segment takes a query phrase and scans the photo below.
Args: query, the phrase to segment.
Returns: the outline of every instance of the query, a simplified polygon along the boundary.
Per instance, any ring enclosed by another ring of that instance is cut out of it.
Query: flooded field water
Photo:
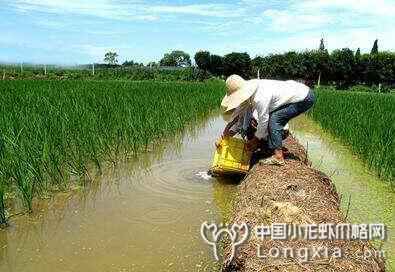
[[[64,194],[60,194],[56,198],[40,202],[34,215],[11,218],[11,227],[5,231],[0,231],[0,271],[160,271],[212,271],[215,266],[210,249],[200,238],[200,225],[205,221],[223,222],[235,191],[235,186],[226,181],[209,177],[206,173],[210,165],[214,149],[214,143],[223,127],[222,119],[212,118],[201,126],[162,146],[156,146],[152,152],[139,157],[137,161],[121,164],[104,174],[101,178],[81,192]]]
[[[386,254],[388,261],[388,271],[395,271],[395,191],[388,181],[381,180],[374,174],[369,171],[361,160],[354,156],[349,148],[333,137],[321,129],[319,125],[306,117],[303,116],[296,119],[291,125],[292,130],[298,139],[308,150],[308,155],[315,168],[320,170],[329,175],[336,186],[338,192],[342,197],[342,208],[345,214],[349,206],[348,220],[352,223],[360,224],[367,223],[383,223],[387,226],[388,234],[388,240],[382,245],[379,242],[374,244],[379,247],[382,246]]]
[[[223,128],[222,118],[214,117],[182,136],[174,139],[166,144],[155,146],[153,150],[137,159],[120,164],[106,172],[92,184],[74,192],[59,194],[53,198],[36,203],[36,212],[32,215],[18,216],[11,218],[11,226],[6,230],[0,230],[0,271],[136,271],[218,271],[218,266],[213,260],[210,249],[202,240],[199,233],[201,222],[223,222],[228,220],[232,201],[236,192],[236,186],[231,181],[211,178],[205,174],[210,165],[214,149],[213,143]],[[394,237],[392,231],[395,225],[395,193],[387,184],[366,171],[362,163],[350,155],[350,151],[325,133],[312,121],[303,117],[292,123],[295,134],[304,145],[308,142],[309,156],[314,166],[331,175],[344,199],[348,199],[348,194],[352,195],[349,217],[352,222],[382,222],[387,224],[390,229],[390,240],[383,246],[389,253],[394,247]]]

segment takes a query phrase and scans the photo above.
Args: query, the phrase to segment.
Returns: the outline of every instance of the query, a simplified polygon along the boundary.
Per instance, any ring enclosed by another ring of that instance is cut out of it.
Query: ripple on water
[[[204,204],[207,200],[212,198],[212,179],[208,176],[204,175],[208,170],[207,161],[200,159],[193,159],[189,160],[174,160],[151,165],[139,178],[133,178],[133,191],[142,198],[140,200],[133,203],[138,206],[140,201],[141,206],[134,210],[134,215],[131,221],[158,225],[175,223],[181,221],[185,213],[180,208],[183,204],[200,203]]]
[[[140,190],[148,191],[151,196],[157,196],[163,198],[175,199],[179,201],[196,201],[205,200],[211,195],[211,181],[203,178],[198,174],[201,172],[207,171],[207,161],[198,159],[194,160],[176,160],[155,164],[150,167],[143,178],[141,178],[138,186]]]

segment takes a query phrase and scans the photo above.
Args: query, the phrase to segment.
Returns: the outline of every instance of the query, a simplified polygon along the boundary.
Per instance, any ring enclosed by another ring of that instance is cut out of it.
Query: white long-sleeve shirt
[[[266,139],[268,134],[268,127],[269,115],[271,112],[284,105],[292,103],[296,103],[304,100],[308,94],[309,90],[309,87],[301,83],[291,80],[286,81],[270,80],[263,79],[265,80],[259,80],[257,90],[252,98],[252,103],[254,108],[257,112],[258,127],[255,136],[260,139]]]
[[[250,124],[249,122],[252,121],[249,119],[250,120],[245,120],[248,119],[247,113],[250,109],[247,109],[246,108],[245,112],[237,112],[233,115],[233,119],[237,117],[239,118],[237,122],[230,128],[230,130],[237,133],[244,129],[244,130],[248,130],[247,129]],[[251,109],[252,110],[252,116],[249,116],[257,120],[258,120],[258,113],[256,109]],[[284,126],[284,130],[289,130],[289,125],[288,123]],[[248,123],[245,122],[248,121]]]

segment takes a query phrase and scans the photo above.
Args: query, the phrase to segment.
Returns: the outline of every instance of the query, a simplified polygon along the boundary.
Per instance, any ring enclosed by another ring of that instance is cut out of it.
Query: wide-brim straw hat
[[[231,75],[226,81],[227,93],[220,104],[224,114],[236,108],[252,96],[256,91],[258,87],[258,80],[252,80],[246,81],[241,77],[237,75]]]
[[[243,113],[244,113],[244,109],[240,109],[240,107],[238,107],[236,108],[228,111],[224,111],[226,110],[222,108],[222,117],[225,122],[229,123],[229,122],[234,120],[235,118],[239,116]]]

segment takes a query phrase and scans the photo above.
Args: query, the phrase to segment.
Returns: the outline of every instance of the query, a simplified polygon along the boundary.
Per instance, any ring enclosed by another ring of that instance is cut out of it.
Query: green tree
[[[172,57],[171,53],[165,53],[164,57],[160,60],[160,66],[175,66],[173,67],[177,66],[176,60]]]
[[[374,42],[374,44],[371,50],[371,54],[374,55],[372,54],[377,54],[378,52],[378,40],[377,38]]]
[[[300,79],[304,77],[305,71],[304,67],[303,66],[303,62],[302,55],[299,53],[292,51],[284,54],[283,62],[284,68],[284,76],[285,74],[286,79]]]
[[[365,65],[363,65],[362,57],[361,55],[360,48],[358,48],[356,52],[354,57],[355,61],[355,65],[353,70],[355,79],[358,83],[362,83],[364,80]]]
[[[319,49],[320,51],[324,51],[325,49],[324,39],[322,38],[321,37]]]
[[[263,63],[264,65],[265,58],[261,56],[257,56],[251,60],[252,71],[252,75],[258,76],[258,69],[261,75],[262,69]],[[259,77],[263,78],[262,77],[262,76]]]
[[[191,66],[191,62],[190,55],[180,50],[175,50],[170,53],[166,53],[162,59],[161,58],[160,65],[163,66],[181,67],[184,66]]]
[[[118,54],[114,51],[109,51],[105,54],[104,61],[105,62],[110,65],[114,65],[118,64]]]
[[[210,59],[210,63],[209,72],[214,75],[219,76],[223,75],[224,73],[224,64],[223,57],[218,55],[211,55]]]
[[[391,52],[379,52],[376,54],[371,54],[366,56],[365,65],[366,63],[366,82],[369,84],[374,84],[387,83],[391,85],[395,83],[395,53]]]
[[[237,74],[247,79],[250,78],[251,74],[251,60],[250,56],[246,53],[238,53],[234,52],[224,56],[224,72],[225,76],[228,76],[233,74]]]
[[[205,71],[208,71],[210,67],[211,57],[209,52],[207,51],[200,51],[196,53],[194,57],[196,64],[199,68]]]
[[[361,55],[360,48],[358,48],[355,54],[355,59],[356,61],[360,61],[361,57]]]
[[[301,77],[303,78],[312,84],[316,84],[327,83],[331,76],[330,61],[330,56],[327,50],[309,50],[302,53],[300,58],[302,63],[301,71],[302,73]]]
[[[353,51],[347,48],[344,48],[340,50],[334,50],[331,55],[332,73],[333,79],[337,81],[339,86],[344,87],[348,86],[354,82],[354,72],[353,70],[355,66],[355,60]]]
[[[251,60],[251,62],[252,66],[257,67],[262,66],[263,62],[264,62],[265,58],[261,56],[257,56]]]
[[[122,65],[123,66],[128,66],[126,67],[134,66],[138,63],[136,63],[135,64],[133,60],[130,61],[126,60]]]

